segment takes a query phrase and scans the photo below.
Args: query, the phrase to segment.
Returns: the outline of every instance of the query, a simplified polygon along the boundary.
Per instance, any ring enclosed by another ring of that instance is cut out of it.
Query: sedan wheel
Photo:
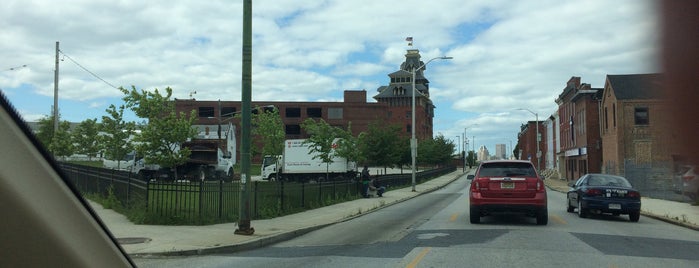
[[[640,211],[629,212],[629,218],[631,222],[638,222],[640,218]]]
[[[588,213],[586,209],[583,208],[582,203],[581,201],[578,201],[578,216],[581,218],[586,218],[588,217]]]

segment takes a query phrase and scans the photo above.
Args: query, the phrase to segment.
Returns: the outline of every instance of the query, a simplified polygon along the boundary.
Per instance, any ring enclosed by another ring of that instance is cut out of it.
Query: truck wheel
[[[270,173],[269,178],[268,180],[272,182],[275,181],[277,181],[276,175],[275,174],[271,174]]]

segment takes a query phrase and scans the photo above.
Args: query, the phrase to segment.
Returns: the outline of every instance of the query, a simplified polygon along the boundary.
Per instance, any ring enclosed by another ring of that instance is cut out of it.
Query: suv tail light
[[[545,187],[544,183],[540,180],[537,180],[536,188],[537,192],[543,192],[545,191]]]
[[[474,192],[480,192],[482,189],[487,190],[488,188],[488,179],[478,178],[477,178],[473,180],[471,184],[471,191]]]

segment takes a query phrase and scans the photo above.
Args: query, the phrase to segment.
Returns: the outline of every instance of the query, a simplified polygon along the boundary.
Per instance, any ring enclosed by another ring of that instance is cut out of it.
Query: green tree
[[[72,132],[74,143],[76,147],[76,153],[83,154],[87,155],[90,161],[96,156],[100,149],[100,143],[97,138],[98,136],[98,129],[99,127],[96,119],[86,119],[79,124]]]
[[[476,165],[476,156],[475,152],[471,150],[472,151],[468,151],[467,158],[466,156],[467,163],[469,166],[469,168]]]
[[[339,141],[338,140],[338,145],[335,151],[338,156],[345,158],[348,163],[350,162],[361,163],[365,161],[366,157],[362,150],[357,150],[357,148],[363,148],[362,144],[364,141],[365,133],[360,133],[358,137],[353,137],[351,129],[351,122],[349,122],[347,130],[337,129]],[[357,166],[355,166],[355,172],[356,170]]]
[[[174,104],[170,99],[172,95],[172,89],[168,87],[165,90],[165,95],[161,95],[157,87],[154,91],[137,90],[133,85],[131,90],[119,88],[126,95],[123,99],[127,107],[133,110],[136,115],[147,120],[147,124],[142,127],[141,132],[135,139],[138,143],[136,145],[136,149],[139,154],[144,156],[144,160],[148,163],[154,163],[166,168],[171,168],[174,172],[174,179],[178,179],[177,166],[186,163],[191,153],[188,148],[182,148],[181,145],[189,139],[196,137],[197,131],[191,126],[196,118],[196,111],[193,109],[189,115],[183,112],[177,114]]]
[[[262,144],[261,155],[281,155],[283,151],[284,145],[285,134],[283,122],[276,107],[270,110],[265,109],[262,113],[252,114],[251,123],[254,127],[250,130],[252,135],[258,137]]]
[[[445,138],[443,135],[439,134],[436,138],[423,140],[418,147],[418,154],[417,158],[418,162],[422,164],[433,165],[441,165],[450,164],[452,157],[452,153],[455,146],[453,142]]]
[[[404,146],[405,138],[401,138],[401,127],[396,125],[390,125],[386,126],[377,122],[371,122],[368,127],[368,131],[360,147],[366,157],[366,161],[375,165],[385,167],[392,167],[400,163],[402,152],[401,148]]]
[[[313,118],[308,118],[301,124],[302,128],[311,136],[303,143],[309,146],[310,153],[313,154],[312,159],[319,159],[324,163],[326,163],[326,180],[329,180],[329,164],[333,162],[333,158],[336,156],[336,152],[333,150],[335,145],[334,141],[339,135],[340,129],[330,125],[320,118],[317,122]]]
[[[59,125],[58,131],[55,132],[52,138],[48,150],[56,157],[62,158],[64,159],[74,153],[75,149],[70,131],[70,123],[66,121],[61,121]]]
[[[114,105],[110,105],[108,109],[104,110],[109,114],[106,116],[102,116],[102,121],[99,129],[106,134],[99,136],[100,143],[107,159],[117,160],[117,168],[120,168],[120,162],[129,153],[135,150],[131,139],[134,134],[136,126],[134,122],[125,122],[123,119],[123,115],[125,107],[123,104],[118,108]]]
[[[47,150],[52,141],[54,134],[54,119],[53,115],[49,115],[51,116],[46,116],[39,119],[37,123],[38,127],[36,135],[37,138]]]

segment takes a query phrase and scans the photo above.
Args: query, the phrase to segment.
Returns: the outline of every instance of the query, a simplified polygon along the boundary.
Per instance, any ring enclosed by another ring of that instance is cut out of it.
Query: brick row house
[[[667,178],[673,165],[673,159],[672,134],[669,130],[671,121],[669,108],[663,99],[662,74],[632,74],[628,75],[606,75],[603,88],[594,88],[586,83],[582,83],[580,77],[571,77],[555,101],[558,105],[558,110],[546,120],[538,124],[546,126],[538,131],[545,134],[539,145],[542,149],[542,157],[546,162],[544,168],[554,171],[561,179],[574,180],[587,173],[605,173],[625,176]],[[518,141],[522,159],[529,159],[536,164],[536,140],[534,136],[536,122],[530,121],[521,127]]]

